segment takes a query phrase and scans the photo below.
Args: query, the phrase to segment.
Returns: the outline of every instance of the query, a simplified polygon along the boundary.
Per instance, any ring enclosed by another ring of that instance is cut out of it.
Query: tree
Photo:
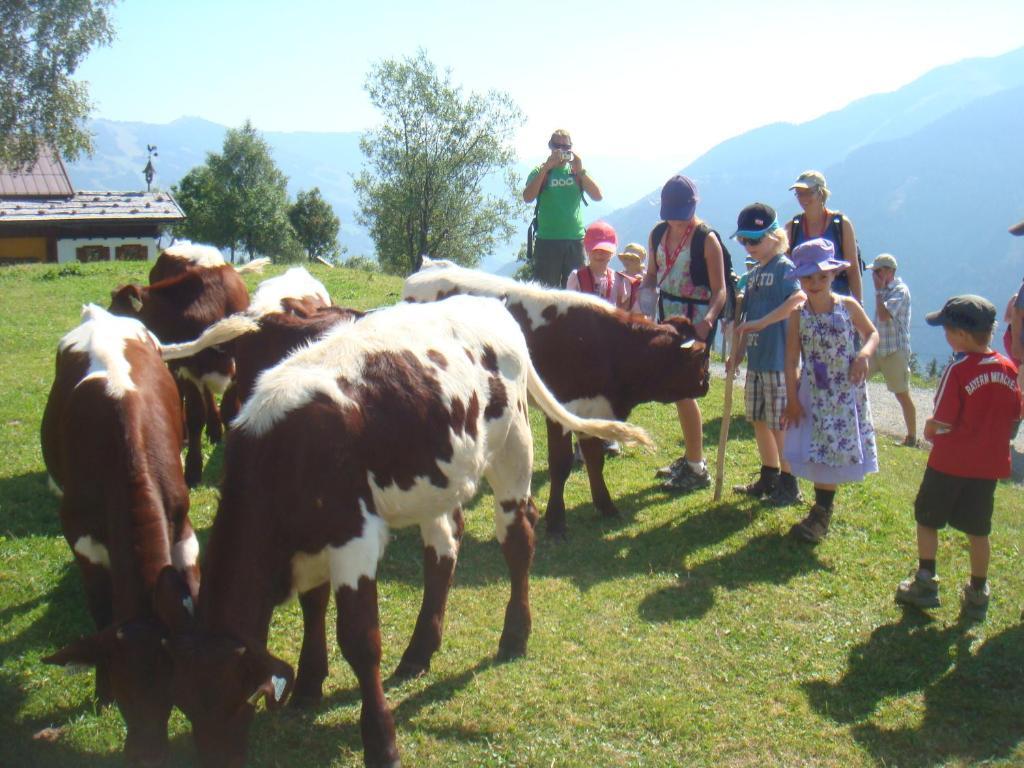
[[[73,80],[71,76],[94,46],[108,44],[115,37],[108,13],[115,0],[0,0],[0,166],[23,167],[34,165],[41,147],[50,145],[70,161],[92,149],[91,138],[84,124],[91,110],[87,84]]]
[[[498,243],[509,240],[525,208],[518,195],[519,180],[512,167],[516,157],[510,143],[514,132],[523,122],[522,113],[507,94],[497,92],[463,95],[461,88],[452,85],[450,71],[440,76],[421,48],[413,58],[383,61],[372,68],[364,85],[374,106],[383,113],[383,126],[362,136],[360,147],[367,161],[354,183],[359,203],[358,221],[369,228],[383,270],[404,275],[419,268],[423,254],[441,257],[472,267]],[[489,194],[483,189],[487,181],[498,181],[506,187],[501,197]]]
[[[172,190],[187,216],[186,221],[174,229],[177,235],[209,243],[230,250],[232,262],[237,249],[246,252],[250,257],[260,254],[279,260],[292,260],[295,255],[295,234],[288,219],[289,203],[286,186],[287,178],[277,167],[271,156],[269,147],[250,122],[246,121],[242,128],[228,130],[221,153],[208,153],[205,164],[192,169]]]
[[[340,221],[330,204],[324,200],[318,186],[307,192],[299,191],[295,204],[289,210],[289,219],[299,241],[311,260],[333,258],[339,254],[337,239],[340,226]]]

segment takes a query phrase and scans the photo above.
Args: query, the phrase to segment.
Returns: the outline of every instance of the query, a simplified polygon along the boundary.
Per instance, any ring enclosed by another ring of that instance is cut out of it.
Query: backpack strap
[[[587,265],[582,265],[577,270],[577,277],[581,292],[592,294],[595,292],[595,285],[591,271]]]
[[[649,236],[649,241],[648,252],[651,263],[649,267],[653,267],[656,275],[657,269],[657,249],[661,243],[668,225],[666,221],[660,221],[652,230]]]

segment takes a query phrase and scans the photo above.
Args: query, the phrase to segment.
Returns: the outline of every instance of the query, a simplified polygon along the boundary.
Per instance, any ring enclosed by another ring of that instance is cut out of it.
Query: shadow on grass
[[[825,569],[812,548],[773,533],[766,533],[748,540],[740,549],[700,565],[681,575],[679,584],[648,595],[641,603],[639,609],[640,616],[650,621],[664,622],[701,618],[714,606],[716,590],[722,589],[732,591],[746,588],[753,584],[769,584],[780,585],[811,572]]]
[[[0,479],[0,530],[5,535],[15,538],[34,536],[57,536],[61,534],[59,515],[60,499],[48,489],[47,472],[39,471]]]
[[[937,628],[919,613],[908,611],[899,622],[878,628],[866,642],[851,651],[848,671],[837,684],[815,681],[804,685],[810,702],[818,712],[842,724],[853,723],[852,735],[881,765],[924,766],[964,761],[971,763],[1009,757],[1024,739],[1024,627],[1018,624],[988,639],[975,653],[970,652],[973,637],[964,623]],[[924,714],[919,726],[887,730],[870,721],[881,700],[905,694],[923,690]]]

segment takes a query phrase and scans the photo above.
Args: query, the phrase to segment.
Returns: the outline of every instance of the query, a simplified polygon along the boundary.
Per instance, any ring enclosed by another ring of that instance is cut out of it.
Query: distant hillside
[[[1022,49],[1000,57],[971,60],[936,69],[896,92],[871,96],[808,123],[768,125],[721,143],[682,171],[697,181],[701,192],[700,215],[727,236],[733,231],[737,212],[746,204],[760,200],[775,206],[782,220],[800,211],[787,187],[804,168],[818,168],[824,172],[834,193],[828,204],[851,215],[866,260],[883,250],[895,253],[914,296],[915,346],[926,357],[946,357],[942,336],[924,330],[923,315],[950,294],[971,290],[988,296],[999,305],[1024,273],[1024,243],[1006,234],[1007,225],[1024,215],[1024,154],[1020,150],[1020,136],[1024,134],[1024,53]],[[639,201],[608,216],[623,240],[643,241],[658,216],[659,189],[655,189]],[[736,257],[743,255],[738,245],[729,245]]]

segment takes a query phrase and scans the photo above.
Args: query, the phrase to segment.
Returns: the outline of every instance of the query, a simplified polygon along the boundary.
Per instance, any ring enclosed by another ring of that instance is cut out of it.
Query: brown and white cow
[[[53,482],[61,492],[60,515],[63,532],[80,570],[88,606],[97,630],[44,660],[56,664],[94,664],[97,694],[103,704],[116,700],[127,725],[125,752],[130,762],[150,765],[162,762],[167,750],[167,724],[171,706],[170,657],[160,648],[164,632],[153,611],[154,592],[161,570],[172,566],[182,573],[182,590],[172,593],[171,612],[190,610],[199,583],[198,542],[188,519],[189,496],[182,472],[180,452],[183,440],[181,404],[174,380],[160,357],[155,339],[139,321],[115,316],[92,304],[84,309],[82,324],[62,338],[57,353],[56,374],[43,417],[41,436],[44,460]]]
[[[709,384],[708,358],[703,344],[695,343],[691,324],[684,318],[670,318],[663,324],[656,324],[638,315],[628,314],[591,295],[576,292],[553,290],[425,258],[423,268],[406,280],[402,296],[408,301],[420,302],[440,300],[458,294],[489,296],[504,300],[525,334],[531,357],[543,381],[570,412],[589,417],[626,419],[635,406],[647,402],[669,403],[706,394]],[[571,435],[549,419],[547,423],[551,487],[545,518],[548,531],[562,536],[566,531],[564,487],[572,468]],[[594,505],[605,517],[619,514],[603,479],[604,453],[600,441],[585,438],[581,442]]]
[[[209,326],[228,315],[245,310],[249,304],[249,296],[245,284],[232,265],[221,265],[216,267],[188,269],[174,276],[147,286],[132,284],[120,287],[113,292],[110,309],[113,313],[139,319],[164,343],[180,342],[195,339]],[[218,442],[222,434],[222,426],[216,396],[223,393],[233,376],[234,366],[230,355],[211,347],[196,356],[171,363],[185,405],[188,445],[184,478],[190,487],[198,486],[202,473],[202,430],[205,423],[211,442]]]
[[[149,272],[148,281],[152,284],[178,275],[190,269],[199,269],[220,267],[226,264],[220,251],[213,246],[194,243],[187,241],[180,241],[172,244],[162,251]],[[253,260],[236,268],[239,273],[259,272],[271,262],[267,257]]]
[[[395,306],[339,326],[262,375],[227,437],[222,495],[207,551],[194,631],[171,639],[175,666],[175,700],[189,718],[203,765],[241,765],[255,702],[264,697],[270,706],[282,704],[290,692],[317,696],[326,673],[326,651],[304,643],[297,674],[265,649],[273,607],[293,594],[333,591],[338,607],[337,641],[357,677],[362,697],[361,730],[367,766],[398,765],[393,719],[382,690],[376,572],[392,527],[418,525],[432,555],[450,577],[460,543],[462,506],[473,498],[484,475],[494,493],[496,534],[510,571],[512,587],[498,653],[505,658],[524,654],[531,625],[527,578],[533,554],[536,511],[531,497],[532,441],[527,413],[528,394],[557,424],[609,439],[649,442],[643,430],[621,423],[579,419],[566,411],[543,385],[531,363],[521,330],[499,301],[463,296],[440,304]],[[443,602],[432,614],[443,617]]]

